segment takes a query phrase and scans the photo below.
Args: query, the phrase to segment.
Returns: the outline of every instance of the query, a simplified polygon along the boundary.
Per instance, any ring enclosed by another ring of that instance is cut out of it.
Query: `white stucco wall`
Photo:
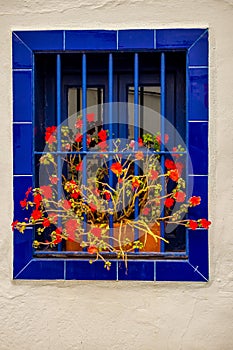
[[[148,350],[180,349],[231,350],[233,346],[233,238],[233,180],[233,100],[232,96],[233,86],[233,0],[159,0],[36,0],[0,0],[0,126],[0,265],[0,350],[95,349],[117,350],[121,349]],[[210,180],[209,196],[210,217],[213,222],[210,232],[210,282],[206,284],[121,282],[80,282],[12,281],[12,233],[10,227],[12,219],[12,129],[11,30],[46,29],[108,29],[141,28],[209,27],[210,41]]]

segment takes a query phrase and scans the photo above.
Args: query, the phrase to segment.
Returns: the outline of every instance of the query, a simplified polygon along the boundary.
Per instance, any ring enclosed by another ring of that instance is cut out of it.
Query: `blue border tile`
[[[122,30],[118,31],[118,49],[153,49],[154,47],[154,30]]]
[[[64,261],[56,259],[32,259],[28,265],[19,274],[17,278],[20,279],[43,280],[63,280],[64,278]]]
[[[22,40],[20,40],[13,32],[12,36],[13,46],[13,68],[19,68],[17,69],[27,68],[31,68],[32,66],[33,58],[32,51],[26,46]]]
[[[29,71],[14,71],[13,74],[13,120],[19,122],[32,122],[32,72],[31,70]]]
[[[127,268],[126,268],[124,260],[123,262],[118,262],[118,279],[121,280],[127,280],[150,281],[154,281],[154,261],[127,261]]]
[[[32,50],[63,50],[63,31],[59,31],[54,30],[50,31],[18,31],[14,33]]]
[[[32,258],[32,252],[33,234],[33,230],[31,229],[26,229],[24,233],[25,234],[23,234],[16,230],[13,231],[14,239],[14,258],[13,267],[14,265],[13,272],[14,279],[20,271],[29,263]]]
[[[191,265],[186,261],[156,261],[156,281],[179,281],[190,282],[194,281],[197,282],[199,281],[204,282],[205,280],[198,272],[193,269]]]
[[[15,175],[20,175],[24,174],[27,175],[31,175],[32,173],[32,165],[33,161],[32,148],[32,143],[33,133],[32,124],[14,124],[13,127],[13,145],[14,159],[13,170]]]
[[[208,248],[208,230],[200,229],[202,230],[194,230],[196,231],[189,230],[189,260],[192,265],[208,280],[209,278],[209,269]]]
[[[89,261],[83,260],[67,260],[66,263],[66,277],[64,277],[68,280],[116,280],[116,262],[114,261],[110,262],[112,263],[110,270],[105,269],[104,267],[104,263],[101,261],[97,261],[91,264],[90,263]]]
[[[201,68],[189,69],[189,97],[189,120],[208,120],[208,69],[204,68],[200,69]]]
[[[205,34],[201,36],[189,50],[188,54],[189,58],[189,65],[194,66],[208,66],[208,32],[205,33]]]
[[[208,175],[208,123],[206,122],[191,122],[193,123],[189,123],[189,153],[191,158],[192,164],[192,168],[193,174],[206,175]],[[189,171],[190,173],[190,168]]]
[[[26,218],[29,218],[31,213],[30,209],[28,210],[22,209],[19,202],[25,198],[25,193],[29,187],[32,187],[32,176],[16,176],[18,177],[14,177],[14,184],[13,182],[14,190],[14,219],[17,219],[18,221],[22,221]],[[30,200],[31,198],[31,194],[29,198]]]
[[[93,30],[89,30],[85,31],[79,30],[77,31],[65,31],[65,49],[68,50],[116,50],[117,46],[117,31]]]
[[[159,49],[164,49],[175,48],[173,49],[183,48],[185,49],[190,47],[204,32],[206,30],[202,29],[162,29],[160,30],[156,30],[156,48]]]
[[[208,216],[208,176],[189,176],[189,184],[193,183],[193,190],[191,193],[191,188],[189,188],[188,197],[195,196],[200,196],[201,198],[201,204],[195,207],[189,208],[189,212],[188,217],[193,220],[203,218],[207,218]]]

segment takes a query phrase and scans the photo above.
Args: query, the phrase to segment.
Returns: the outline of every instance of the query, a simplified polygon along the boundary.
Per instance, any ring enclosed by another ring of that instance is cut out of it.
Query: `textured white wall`
[[[233,84],[233,0],[163,0],[159,1],[155,0],[36,0],[0,0],[0,69],[1,73],[0,94],[0,188],[0,350],[32,350],[107,349],[111,350],[128,349],[137,350],[192,349],[231,350],[233,346],[233,271],[232,267],[233,239],[233,216],[232,212],[233,200],[233,100],[232,96]],[[167,28],[170,27],[209,27],[210,31],[210,209],[210,217],[213,222],[210,232],[210,282],[206,284],[119,282],[51,282],[12,281],[12,236],[10,225],[12,218],[12,129],[11,32],[13,30],[44,29],[80,29]]]

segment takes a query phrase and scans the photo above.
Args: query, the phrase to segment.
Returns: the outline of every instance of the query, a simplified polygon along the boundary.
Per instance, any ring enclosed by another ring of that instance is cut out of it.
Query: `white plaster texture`
[[[232,266],[233,246],[233,175],[233,68],[233,1],[215,0],[143,0],[46,0],[0,0],[0,65],[1,69],[0,98],[0,116],[1,120],[0,137],[0,188],[0,261],[0,350],[87,350],[91,349],[162,350],[180,349],[195,350],[231,350],[233,346],[233,270]],[[11,34],[12,30],[66,29],[111,29],[137,28],[186,28],[208,27],[210,35],[210,138],[209,144],[210,162],[209,206],[210,216],[213,224],[210,230],[210,282],[205,284],[177,283],[108,282],[12,281],[12,233],[10,227],[12,219],[12,113]]]

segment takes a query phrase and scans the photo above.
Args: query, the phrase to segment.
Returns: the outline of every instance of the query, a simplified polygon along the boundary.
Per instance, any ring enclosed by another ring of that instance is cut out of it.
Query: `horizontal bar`
[[[140,257],[144,258],[147,257],[156,258],[156,257],[160,258],[164,257],[177,258],[188,258],[186,252],[165,252],[161,253],[157,252],[158,253],[148,252],[137,252],[127,253],[128,258],[133,257],[131,258]],[[42,257],[44,256],[45,257],[49,255],[52,256],[60,256],[58,255],[65,256],[76,256],[82,258],[88,258],[92,257],[93,259],[93,255],[88,253],[89,252],[80,251],[76,252],[76,251],[47,251],[37,251],[39,252],[35,252],[34,256]],[[106,252],[102,252],[103,257],[104,256],[108,255],[109,256],[115,256],[116,254],[117,253]],[[118,259],[114,259],[118,261],[120,260]]]
[[[111,151],[102,152],[98,151],[90,151],[86,150],[88,151],[80,151],[74,152],[76,151],[70,152],[61,152],[63,151],[57,152],[53,151],[49,152],[41,152],[35,151],[34,153],[35,155],[52,154],[57,155],[61,154],[65,155],[74,154],[78,154],[76,155],[82,154],[86,155],[87,154],[122,154],[127,155],[132,154],[136,154],[140,151],[117,151],[119,152]],[[181,150],[180,152],[174,151],[162,151],[158,152],[153,150],[148,149],[150,150],[146,151],[140,150],[142,153],[147,155],[148,153],[155,154],[159,154],[157,155],[164,154],[169,154],[167,155],[174,154],[185,154],[188,152],[184,151],[182,152]]]

